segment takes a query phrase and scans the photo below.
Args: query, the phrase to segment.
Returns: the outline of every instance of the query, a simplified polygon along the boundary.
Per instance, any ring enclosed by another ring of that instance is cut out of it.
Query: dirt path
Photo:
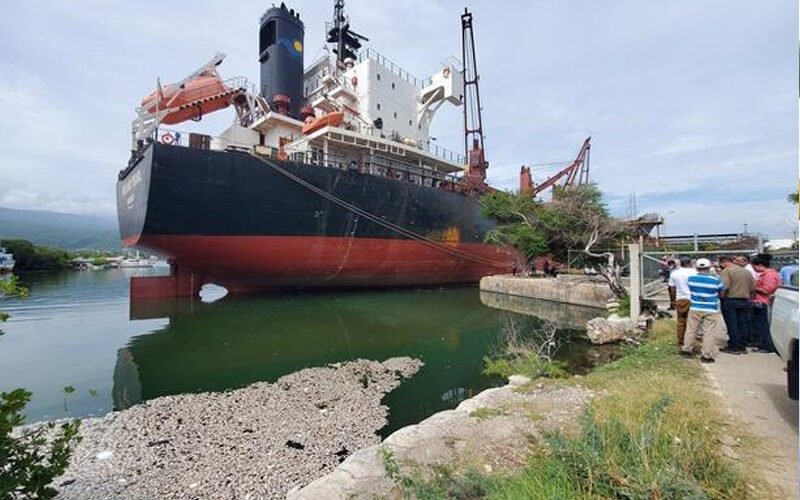
[[[786,391],[786,374],[782,369],[784,365],[777,355],[752,352],[746,355],[729,355],[720,353],[716,363],[705,365],[712,381],[735,418],[746,426],[746,431],[759,440],[756,446],[737,450],[736,443],[732,443],[735,453],[752,458],[762,465],[762,472],[767,481],[777,487],[784,489],[785,493],[781,498],[798,499],[798,402],[788,399]]]

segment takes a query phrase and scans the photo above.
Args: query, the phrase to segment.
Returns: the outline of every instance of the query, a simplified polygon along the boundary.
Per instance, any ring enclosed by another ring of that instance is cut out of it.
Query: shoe
[[[693,354],[691,351],[685,351],[681,350],[680,352],[681,356],[685,357],[686,358],[691,358]]]
[[[715,359],[710,357],[705,356],[701,356],[700,359],[701,363],[705,363],[706,364],[715,362]]]
[[[728,346],[725,347],[721,349],[720,348],[720,352],[736,355],[747,354],[747,350],[743,348],[736,348]]]
[[[762,348],[758,348],[753,350],[753,352],[760,353],[771,354],[775,352],[774,350],[770,350]]]

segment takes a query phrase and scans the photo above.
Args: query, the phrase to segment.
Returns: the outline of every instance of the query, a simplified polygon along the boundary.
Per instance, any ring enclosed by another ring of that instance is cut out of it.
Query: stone
[[[531,382],[531,379],[525,376],[519,375],[511,375],[508,380],[509,385],[514,386],[521,386]]]
[[[599,317],[589,320],[586,325],[587,335],[592,343],[597,345],[620,341],[624,339],[629,333],[633,332],[636,326],[630,318],[621,318],[615,315],[612,315],[607,318]]]

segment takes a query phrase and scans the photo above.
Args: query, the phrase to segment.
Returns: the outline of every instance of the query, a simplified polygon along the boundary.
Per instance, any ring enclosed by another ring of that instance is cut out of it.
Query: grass
[[[470,412],[470,417],[475,418],[479,420],[483,420],[498,416],[507,415],[508,413],[504,410],[499,408],[487,407],[480,407]]]
[[[737,499],[755,498],[735,464],[723,455],[720,441],[726,431],[725,421],[698,362],[681,358],[674,343],[674,322],[661,320],[655,324],[645,343],[629,349],[621,359],[598,368],[580,380],[572,379],[565,383],[580,383],[601,393],[588,407],[580,422],[580,429],[575,435],[551,434],[535,446],[526,466],[515,475],[486,477],[479,481],[471,474],[470,484],[481,484],[478,496],[430,496],[431,491],[443,491],[441,487],[426,492],[426,498],[555,499]],[[429,485],[437,485],[437,477],[423,481],[418,476],[417,481]],[[467,477],[450,474],[448,479]]]

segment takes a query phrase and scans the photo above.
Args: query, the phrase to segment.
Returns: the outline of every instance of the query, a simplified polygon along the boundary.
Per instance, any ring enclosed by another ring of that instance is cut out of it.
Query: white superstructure
[[[461,105],[462,73],[456,60],[449,61],[435,74],[424,80],[414,77],[372,49],[364,49],[355,60],[347,60],[343,66],[333,57],[323,57],[306,69],[304,77],[304,94],[307,115],[304,122],[270,111],[249,128],[260,135],[249,136],[247,141],[258,141],[262,152],[310,163],[323,163],[344,168],[354,168],[375,174],[385,174],[388,168],[396,175],[418,176],[418,181],[428,183],[439,177],[462,172],[465,167],[465,157],[430,144],[429,127],[436,112],[444,102]],[[311,132],[303,133],[303,126],[334,113],[343,113],[341,124],[325,125]],[[234,126],[226,135],[243,134],[241,127]]]

